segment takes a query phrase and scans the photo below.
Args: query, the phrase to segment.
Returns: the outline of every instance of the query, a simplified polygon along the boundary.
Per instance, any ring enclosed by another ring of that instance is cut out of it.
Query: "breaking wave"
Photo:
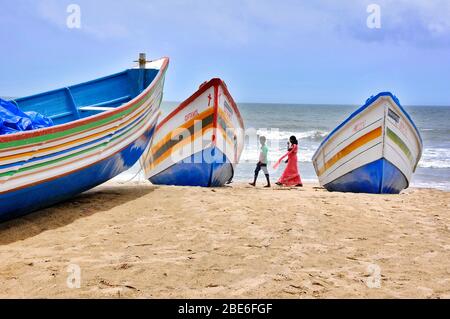
[[[444,148],[425,148],[423,152],[421,160],[419,162],[419,167],[428,168],[450,168],[450,149]]]
[[[320,130],[314,130],[299,132],[288,131],[284,131],[276,129],[259,129],[256,134],[265,136],[269,140],[288,140],[292,135],[296,136],[298,140],[306,140],[320,142],[326,137],[329,132],[324,131]]]

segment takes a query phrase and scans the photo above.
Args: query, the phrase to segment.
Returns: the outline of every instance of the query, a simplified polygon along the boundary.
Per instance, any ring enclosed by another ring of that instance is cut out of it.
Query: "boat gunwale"
[[[230,101],[240,123],[243,129],[245,129],[244,121],[243,120],[240,112],[236,103],[230,93],[226,84],[223,80],[219,79],[220,81],[220,85],[222,88],[226,96]]]
[[[420,153],[422,153],[423,147],[423,141],[419,131],[417,127],[413,121],[410,116],[406,111],[400,104],[398,98],[390,92],[382,92],[374,96],[369,98],[364,105],[359,108],[355,111],[345,120],[329,133],[325,139],[321,143],[312,157],[312,161],[315,161],[318,155],[324,146],[331,138],[350,121],[369,107],[375,103],[378,99],[384,97],[390,97],[399,108],[411,124],[413,128],[414,128],[419,139],[420,145]]]
[[[118,107],[98,114],[92,115],[88,117],[65,123],[45,128],[30,131],[26,131],[13,134],[5,135],[0,136],[0,143],[6,143],[36,137],[43,136],[71,129],[80,126],[88,124],[105,119],[111,116],[124,111],[128,109],[145,98],[150,91],[154,88],[157,83],[159,83],[160,79],[166,70],[170,59],[168,57],[164,57],[155,60],[164,60],[159,70],[157,68],[152,70],[158,70],[158,73],[149,85],[138,95],[133,99]],[[77,84],[71,87],[94,82],[103,78],[92,80]],[[32,96],[37,96],[58,91],[58,89],[37,94]],[[124,71],[104,77],[105,78],[113,77],[127,71]],[[17,100],[23,99],[21,97]]]
[[[48,95],[62,91],[62,90],[76,88],[85,85],[93,84],[93,83],[101,81],[106,80],[126,74],[127,70],[126,70],[115,73],[95,79],[84,82],[79,83],[72,85],[51,90],[34,94],[22,97],[11,99],[10,100],[10,101],[15,102],[19,102],[22,100],[24,100],[32,98],[37,98],[46,95]]]

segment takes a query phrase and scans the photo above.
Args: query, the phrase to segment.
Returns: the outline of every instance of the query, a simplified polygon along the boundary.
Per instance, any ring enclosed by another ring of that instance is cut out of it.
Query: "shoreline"
[[[450,298],[450,213],[450,196],[448,192],[433,189],[411,188],[398,195],[376,195],[327,192],[316,184],[307,183],[304,188],[262,188],[262,181],[257,188],[234,182],[231,187],[213,188],[154,186],[149,183],[125,183],[109,182],[61,204],[0,225],[0,253],[2,257],[0,264],[0,297],[5,298],[311,298]],[[81,284],[80,289],[71,289],[66,285],[71,265],[80,266]]]

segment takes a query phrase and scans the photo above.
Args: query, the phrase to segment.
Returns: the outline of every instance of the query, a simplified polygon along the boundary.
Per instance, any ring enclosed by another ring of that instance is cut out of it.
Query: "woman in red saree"
[[[293,186],[302,187],[303,185],[298,171],[297,158],[298,146],[298,142],[295,136],[291,136],[289,141],[289,145],[288,152],[278,160],[278,162],[274,166],[275,170],[281,162],[287,157],[287,165],[283,173],[276,184],[282,186],[280,185],[287,186]]]

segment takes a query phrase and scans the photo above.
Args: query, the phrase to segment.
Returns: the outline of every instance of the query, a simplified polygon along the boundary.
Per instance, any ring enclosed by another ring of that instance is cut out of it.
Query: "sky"
[[[1,17],[0,22],[0,96],[24,96],[74,84],[121,71],[131,66],[139,52],[146,52],[149,58],[170,57],[170,64],[166,79],[165,100],[180,101],[192,94],[203,81],[219,76],[226,82],[231,93],[237,102],[289,103],[363,104],[367,98],[381,91],[392,91],[404,105],[450,105],[450,0],[317,0],[313,1],[255,0],[200,1],[162,0],[14,0],[0,0]],[[67,6],[72,4],[78,5],[80,10],[80,28],[68,28],[67,19],[73,17]],[[374,11],[367,12],[370,4],[376,4],[379,9],[379,26],[368,28],[368,19],[373,22]]]

